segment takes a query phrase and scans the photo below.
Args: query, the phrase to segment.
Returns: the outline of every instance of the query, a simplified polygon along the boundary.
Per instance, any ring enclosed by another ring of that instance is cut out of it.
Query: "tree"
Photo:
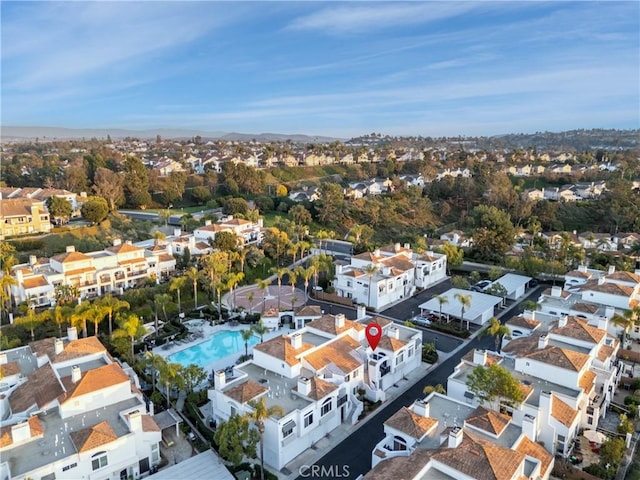
[[[608,438],[600,447],[600,461],[601,465],[605,466],[608,464],[612,466],[618,466],[624,455],[626,449],[625,440],[621,438]]]
[[[127,204],[133,207],[140,208],[145,208],[151,204],[151,196],[149,193],[149,180],[146,168],[142,161],[136,157],[132,156],[128,156],[124,162],[123,168],[124,170],[124,191]]]
[[[488,276],[489,280],[494,281],[501,277],[503,274],[503,270],[500,268],[494,266],[489,269]]]
[[[371,289],[373,281],[373,278],[378,270],[378,267],[372,263],[367,265],[363,268],[363,272],[367,274],[369,279],[367,293],[367,301],[366,305],[370,307],[372,306],[371,297]]]
[[[633,422],[628,418],[626,414],[623,413],[619,415],[619,424],[617,428],[617,432],[622,434],[633,433],[635,429]]]
[[[198,281],[200,277],[200,273],[196,267],[192,266],[186,272],[186,278],[191,282],[193,286],[194,302],[194,309],[198,309],[197,295],[197,291]]]
[[[431,298],[438,300],[437,301],[439,305],[439,316],[441,322],[442,320],[442,306],[448,304],[449,300],[447,296],[443,295],[435,295]]]
[[[283,276],[289,272],[290,271],[286,268],[279,268],[273,267],[270,272],[274,273],[277,277],[278,289],[278,310],[280,310],[280,297],[282,280]]]
[[[494,337],[495,343],[495,351],[500,354],[502,341],[504,337],[510,338],[510,332],[509,328],[502,324],[496,317],[491,317],[489,326],[481,332],[480,336],[484,336],[486,335]]]
[[[262,343],[264,340],[264,335],[268,333],[271,330],[263,323],[262,319],[260,319],[257,324],[253,326],[253,331],[255,334],[260,336],[260,342]]]
[[[106,218],[109,211],[108,205],[106,200],[102,197],[92,196],[94,197],[89,197],[87,201],[82,205],[81,210],[82,216],[87,220],[95,224],[99,223]]]
[[[454,275],[451,279],[451,283],[454,288],[465,289],[469,289],[470,285],[468,281],[465,277],[458,275]]]
[[[166,362],[161,365],[158,373],[160,382],[165,386],[165,390],[167,402],[167,409],[170,405],[170,388],[172,385],[176,387],[180,390],[184,385],[183,372],[183,368],[181,364],[177,363]]]
[[[71,215],[72,213],[72,206],[70,202],[64,198],[56,196],[52,196],[47,199],[46,204],[51,217],[55,219],[58,223],[66,223]]]
[[[454,298],[460,303],[461,309],[461,314],[460,318],[461,324],[461,328],[463,328],[464,315],[465,311],[471,307],[471,302],[472,296],[470,294],[455,293]]]
[[[227,215],[239,215],[237,214],[245,215],[249,209],[247,201],[243,198],[238,197],[236,198],[230,198],[224,203],[223,208],[223,212]]]
[[[224,231],[216,233],[213,241],[212,246],[217,249],[224,251],[229,251],[233,250],[237,248],[239,243],[238,240],[238,236],[234,232]]]
[[[251,458],[255,458],[256,454],[256,447],[260,438],[259,433],[251,427],[249,419],[245,416],[236,415],[231,416],[228,420],[219,424],[216,429],[214,440],[218,447],[218,453],[234,465],[238,467],[245,457]]]
[[[193,392],[195,388],[207,379],[207,374],[203,368],[198,365],[190,364],[182,369],[182,375],[186,392],[189,393]]]
[[[206,203],[211,197],[211,193],[208,187],[202,186],[197,186],[192,188],[190,194],[192,198],[198,205],[202,205]]]
[[[99,302],[91,303],[90,307],[86,309],[84,313],[88,320],[90,320],[94,325],[94,336],[98,337],[98,331],[99,323],[104,320],[108,313],[107,309]]]
[[[269,286],[271,282],[267,279],[258,279],[257,278],[256,283],[258,287],[263,293],[263,297],[262,301],[263,301],[262,313],[264,313],[266,297],[266,290]]]
[[[270,407],[267,407],[265,397],[263,396],[257,401],[252,401],[248,404],[253,408],[253,412],[247,413],[247,418],[253,422],[257,428],[260,440],[261,480],[264,480],[264,434],[265,432],[264,421],[268,418],[276,415],[282,417],[285,415],[284,409],[278,405],[274,405]]]
[[[124,188],[125,176],[106,168],[101,167],[97,169],[93,189],[96,195],[101,197],[107,200],[108,206],[110,211],[115,211],[118,207],[124,203],[125,199]]]
[[[135,359],[134,348],[135,341],[142,337],[146,332],[146,331],[140,318],[136,315],[131,313],[124,316],[120,317],[118,322],[120,328],[113,332],[113,338],[124,337],[129,338],[130,344],[130,359],[133,363]]]
[[[288,212],[291,218],[296,224],[301,225],[309,225],[312,221],[312,217],[309,211],[302,205],[297,204],[290,208],[289,212]]]
[[[516,231],[511,221],[509,214],[493,206],[479,205],[473,209],[471,215],[475,228],[472,234],[474,241],[473,249],[479,258],[487,260],[501,261],[504,257],[504,253],[514,245]]]
[[[507,289],[499,282],[494,282],[489,287],[484,290],[484,292],[490,295],[497,296],[502,298],[502,304],[504,304],[506,300],[508,293]]]
[[[108,317],[109,327],[109,335],[112,335],[113,331],[113,315],[124,309],[129,309],[130,307],[129,303],[125,301],[112,296],[110,292],[106,294],[97,301],[104,309]]]
[[[76,303],[80,295],[78,287],[74,285],[61,284],[54,287],[54,294],[56,301],[57,305],[70,305]]]
[[[469,389],[478,399],[482,403],[490,403],[497,401],[492,407],[495,410],[499,410],[499,406],[501,402],[513,405],[518,405],[524,401],[525,395],[518,380],[514,378],[506,368],[500,365],[493,364],[488,366],[478,366],[474,368],[468,376],[466,384]]]
[[[248,343],[251,338],[253,335],[253,330],[249,328],[250,329],[244,329],[240,331],[245,347],[245,357],[248,357]]]
[[[446,255],[447,259],[447,268],[449,275],[451,268],[456,268],[462,265],[463,262],[464,252],[460,247],[456,246],[447,241],[441,248],[442,253]]]
[[[169,291],[173,292],[174,291],[176,292],[177,296],[178,310],[180,315],[182,313],[181,302],[181,289],[184,288],[185,282],[186,284],[187,277],[183,276],[178,277],[174,277],[171,281],[169,287]]]
[[[32,341],[35,340],[35,336],[34,329],[44,321],[44,315],[36,313],[34,308],[31,304],[31,300],[29,298],[26,303],[22,305],[20,309],[23,315],[15,318],[14,323],[19,325],[23,325],[30,330],[31,337]]]

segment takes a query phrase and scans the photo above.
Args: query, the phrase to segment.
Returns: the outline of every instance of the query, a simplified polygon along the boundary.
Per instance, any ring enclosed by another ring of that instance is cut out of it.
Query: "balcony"
[[[380,371],[380,376],[383,377],[389,373],[390,373],[391,369],[391,367],[389,366],[381,366]]]

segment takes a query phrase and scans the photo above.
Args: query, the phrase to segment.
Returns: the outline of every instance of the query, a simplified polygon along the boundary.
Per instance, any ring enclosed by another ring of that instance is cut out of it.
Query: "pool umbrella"
[[[586,430],[583,434],[585,438],[586,438],[591,442],[597,443],[600,444],[604,442],[607,438],[605,435],[595,430]]]

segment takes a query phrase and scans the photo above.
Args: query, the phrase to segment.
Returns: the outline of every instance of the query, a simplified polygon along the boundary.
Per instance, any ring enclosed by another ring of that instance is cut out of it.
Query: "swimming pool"
[[[241,335],[240,331],[221,331],[212,335],[207,341],[194,345],[174,354],[168,356],[168,361],[179,363],[184,366],[194,364],[205,367],[211,363],[233,354],[244,352],[245,345]],[[254,335],[248,341],[249,346],[255,345],[259,342],[259,338]]]

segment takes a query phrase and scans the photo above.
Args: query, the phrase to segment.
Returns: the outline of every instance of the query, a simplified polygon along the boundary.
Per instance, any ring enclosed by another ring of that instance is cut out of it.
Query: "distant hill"
[[[328,137],[297,134],[285,134],[267,133],[255,134],[212,132],[184,129],[170,129],[162,128],[158,129],[136,130],[111,128],[92,128],[80,129],[57,127],[35,126],[2,126],[0,130],[0,139],[5,140],[33,140],[37,138],[41,140],[89,139],[93,138],[106,139],[108,135],[113,139],[120,139],[128,137],[143,139],[155,139],[158,134],[164,139],[188,139],[199,135],[203,140],[220,139],[231,141],[247,141],[256,140],[261,142],[268,141],[284,141],[289,140],[302,143],[310,142],[321,143],[330,142],[341,139]]]

